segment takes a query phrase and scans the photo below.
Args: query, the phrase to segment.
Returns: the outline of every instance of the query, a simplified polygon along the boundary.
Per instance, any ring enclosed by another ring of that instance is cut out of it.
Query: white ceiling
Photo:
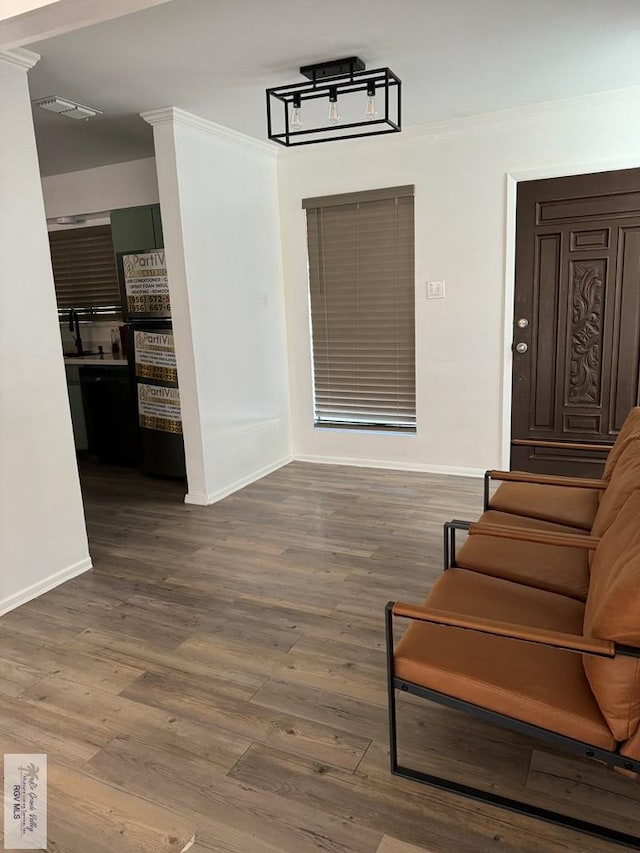
[[[174,0],[153,8],[30,45],[43,58],[29,74],[32,99],[55,94],[104,110],[104,115],[86,123],[34,110],[42,174],[48,175],[152,155],[151,129],[137,116],[141,111],[174,105],[260,139],[265,139],[265,87],[302,81],[297,69],[302,64],[356,54],[370,67],[389,66],[402,78],[404,127],[439,120],[640,84],[640,3],[636,0],[369,0]]]

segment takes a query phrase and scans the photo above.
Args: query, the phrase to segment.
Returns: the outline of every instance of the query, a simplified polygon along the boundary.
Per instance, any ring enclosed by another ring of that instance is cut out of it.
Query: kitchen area
[[[134,468],[149,476],[185,479],[185,466],[180,403],[161,218],[158,204],[109,211],[99,217],[62,217],[49,223],[49,237],[76,452],[80,464]]]

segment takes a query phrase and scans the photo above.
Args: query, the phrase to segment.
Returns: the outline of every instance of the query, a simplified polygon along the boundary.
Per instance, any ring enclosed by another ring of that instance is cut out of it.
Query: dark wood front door
[[[513,321],[512,424],[511,468],[545,473],[599,476],[606,452],[591,449],[596,446],[610,447],[630,408],[638,403],[640,327],[640,169],[518,183],[517,195],[515,308]]]

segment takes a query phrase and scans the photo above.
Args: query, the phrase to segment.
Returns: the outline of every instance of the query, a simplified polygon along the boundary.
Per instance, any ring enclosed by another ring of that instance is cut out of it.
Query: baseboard
[[[398,462],[342,457],[316,456],[297,453],[294,457],[295,461],[308,462],[310,463],[395,470],[437,474],[462,477],[470,477],[479,478],[483,477],[486,469],[445,466],[427,463]]]
[[[268,465],[238,480],[216,492],[207,494],[190,492],[185,495],[185,503],[190,504],[204,506],[213,504],[249,485],[277,470],[293,461],[293,456],[289,455],[275,462]]]
[[[73,565],[54,574],[0,601],[0,616],[36,598],[50,590],[92,568],[92,562],[90,557],[87,557]]]
[[[185,495],[184,502],[187,504],[205,506],[209,504],[208,495],[204,493],[189,492]]]

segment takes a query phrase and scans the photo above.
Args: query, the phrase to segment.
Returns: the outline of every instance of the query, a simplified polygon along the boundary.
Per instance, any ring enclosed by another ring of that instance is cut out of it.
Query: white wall
[[[159,198],[155,162],[153,157],[120,163],[74,172],[46,177],[41,180],[47,219],[84,214],[90,214],[117,209],[158,203]]]
[[[153,125],[181,395],[190,502],[210,503],[286,462],[291,456],[286,337],[276,161],[269,147],[175,109],[143,115]]]
[[[537,177],[640,165],[640,98],[636,89],[448,123],[374,140],[352,141],[285,151],[278,164],[286,291],[295,457],[473,474],[505,462],[502,453],[503,432],[508,430],[509,400],[503,398],[503,373],[509,354],[503,345],[505,312],[510,324],[512,307],[505,260],[512,210],[507,218],[507,173]],[[319,430],[313,428],[305,218],[300,206],[301,198],[414,183],[416,192],[416,297],[417,433],[416,437]],[[446,299],[426,301],[425,281],[446,279]],[[503,401],[508,408],[503,425]]]
[[[0,179],[0,399],[0,614],[90,567],[59,331],[46,225],[25,67],[14,64],[0,54]],[[26,51],[19,56],[27,62]]]

